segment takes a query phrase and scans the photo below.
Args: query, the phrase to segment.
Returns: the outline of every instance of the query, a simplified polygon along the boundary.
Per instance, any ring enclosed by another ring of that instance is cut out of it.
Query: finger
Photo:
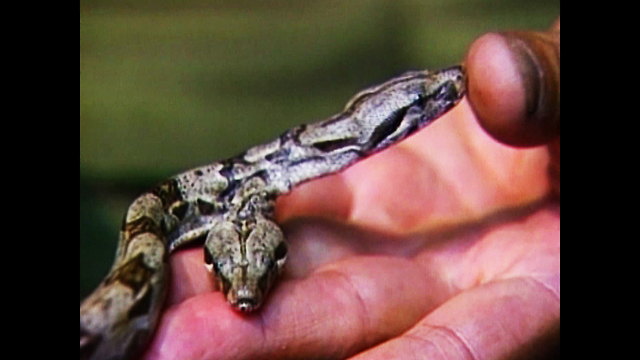
[[[402,336],[372,349],[353,358],[360,360],[369,359],[409,358],[442,359],[452,360],[459,359],[484,359],[545,358],[552,351],[557,351],[559,332],[560,304],[559,299],[543,285],[529,279],[516,278],[497,282],[490,283],[461,294],[447,302]]]
[[[480,123],[486,131],[499,141],[514,146],[534,146],[544,144],[559,136],[560,120],[560,29],[558,19],[549,32],[508,32],[487,34],[476,40],[470,47],[466,61],[468,76],[468,97]]]
[[[193,297],[171,308],[164,314],[161,325],[146,359],[258,359],[260,354],[269,354],[274,358],[292,357],[305,358],[320,354],[329,358],[343,358],[403,332],[436,305],[434,301],[425,301],[433,289],[428,288],[415,274],[419,269],[409,263],[389,258],[372,258],[328,268],[302,281],[282,282],[260,312],[247,316],[239,314],[224,306],[222,297],[212,293]]]
[[[248,316],[236,313],[224,304],[224,298],[218,293],[208,293],[190,298],[169,308],[164,315],[158,332],[145,359],[245,359],[268,358],[307,358],[321,355],[330,358],[343,358],[404,332],[450,295],[450,289],[438,280],[434,274],[412,260],[400,257],[362,256],[325,266],[303,280],[291,280],[281,282],[259,312]]]
[[[460,359],[503,359],[520,358],[524,355],[528,358],[537,358],[549,350],[557,350],[559,334],[560,302],[560,262],[559,209],[554,205],[537,212],[523,221],[509,224],[488,233],[482,242],[475,243],[468,253],[456,262],[464,267],[478,267],[471,278],[462,277],[458,282],[482,284],[469,287],[446,302],[401,336],[375,347],[356,357],[357,360],[399,358]],[[453,262],[447,262],[442,273],[455,274],[457,270]]]

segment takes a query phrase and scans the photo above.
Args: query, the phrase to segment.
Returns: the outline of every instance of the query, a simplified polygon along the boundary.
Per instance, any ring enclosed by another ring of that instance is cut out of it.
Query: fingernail
[[[511,49],[516,64],[519,71],[525,92],[526,106],[526,112],[527,116],[531,116],[536,113],[542,95],[541,90],[540,68],[542,67],[534,52],[530,47],[528,43],[522,36],[529,37],[527,34],[505,33],[503,35],[507,41],[507,43]]]
[[[508,32],[503,34],[511,50],[520,73],[525,95],[527,121],[531,126],[535,126],[544,133],[559,133],[560,82],[559,77],[559,46],[555,42],[559,42],[559,33],[557,40],[551,35],[543,33]]]

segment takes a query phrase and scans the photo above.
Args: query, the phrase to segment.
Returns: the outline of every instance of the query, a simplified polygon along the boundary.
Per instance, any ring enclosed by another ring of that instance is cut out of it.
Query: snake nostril
[[[241,298],[243,299],[238,299],[237,303],[235,307],[238,310],[242,312],[250,312],[255,309],[256,304],[254,300],[247,298]]]

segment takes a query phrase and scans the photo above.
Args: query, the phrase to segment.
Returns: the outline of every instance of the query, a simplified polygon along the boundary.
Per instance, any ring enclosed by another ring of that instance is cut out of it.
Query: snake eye
[[[218,275],[219,273],[219,268],[218,263],[214,260],[213,256],[210,251],[206,246],[204,249],[204,258],[205,266],[208,270],[210,272],[213,274]]]
[[[287,254],[287,247],[285,243],[286,242],[280,242],[276,248],[274,254],[276,262],[277,261],[279,261],[285,258]]]
[[[210,265],[212,265],[213,261],[213,257],[208,248],[205,247],[204,250],[204,260],[205,264]]]

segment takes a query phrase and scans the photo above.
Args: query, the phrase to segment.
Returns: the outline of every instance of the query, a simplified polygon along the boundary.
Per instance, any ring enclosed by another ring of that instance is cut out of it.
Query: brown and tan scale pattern
[[[465,76],[462,67],[457,66],[436,72],[410,72],[361,92],[348,102],[343,112],[323,121],[293,128],[272,141],[254,147],[235,157],[185,172],[163,182],[133,201],[126,214],[113,267],[98,288],[80,304],[80,360],[133,359],[141,353],[153,335],[159,320],[169,281],[168,255],[183,245],[198,240],[204,240],[205,262],[231,307],[239,312],[252,312],[260,307],[286,262],[287,248],[282,231],[272,218],[276,197],[288,192],[298,184],[343,170],[353,164],[400,141],[435,120],[458,103],[465,93]]]

